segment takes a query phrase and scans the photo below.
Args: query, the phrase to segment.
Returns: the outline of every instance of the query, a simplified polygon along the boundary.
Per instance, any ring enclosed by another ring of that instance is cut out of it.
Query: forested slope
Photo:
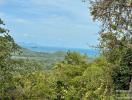
[[[60,53],[50,54],[38,52],[38,53],[23,49],[21,54],[21,48],[16,44],[14,40],[10,35],[8,30],[4,28],[4,22],[0,19],[0,63],[0,100],[24,100],[28,99],[33,100],[117,100],[116,94],[116,90],[127,90],[132,91],[130,85],[132,81],[132,19],[132,0],[92,0],[90,10],[94,20],[101,21],[102,25],[100,33],[100,44],[96,47],[100,49],[100,56],[91,61],[86,55],[82,55],[78,53],[74,52],[67,52],[66,54]],[[50,70],[43,70],[45,69],[42,63],[46,61],[45,58],[52,62],[47,62],[47,64],[55,61]],[[30,58],[34,58],[39,55],[37,60]],[[25,59],[21,59],[22,56]],[[57,58],[57,63],[55,60]],[[123,96],[125,94],[120,94]],[[20,52],[20,55],[17,54]]]

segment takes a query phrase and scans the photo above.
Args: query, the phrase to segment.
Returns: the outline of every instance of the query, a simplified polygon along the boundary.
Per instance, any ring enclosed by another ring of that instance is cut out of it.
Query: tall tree
[[[0,97],[5,97],[7,89],[10,88],[11,85],[8,85],[12,83],[11,82],[12,75],[10,71],[11,69],[10,65],[10,61],[11,53],[15,51],[17,49],[17,45],[15,43],[13,39],[9,34],[9,30],[8,30],[4,28],[3,29],[3,25],[5,25],[3,21],[0,19]]]
[[[103,55],[107,58],[108,61],[114,65],[113,77],[114,83],[119,84],[120,84],[118,88],[123,89],[127,89],[128,87],[129,81],[132,73],[131,69],[132,65],[132,28],[132,0],[91,0],[91,8],[90,6],[91,11],[91,15],[92,15],[94,20],[97,20],[101,22],[102,23],[102,27],[100,32],[100,45],[99,45],[102,50]],[[129,59],[130,60],[125,60],[125,59]],[[121,85],[122,84],[124,85]]]

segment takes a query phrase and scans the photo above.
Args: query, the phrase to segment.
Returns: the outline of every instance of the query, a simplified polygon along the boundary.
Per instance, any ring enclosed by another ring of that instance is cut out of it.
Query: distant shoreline
[[[99,54],[99,50],[95,49],[89,49],[75,48],[71,48],[57,47],[49,47],[35,46],[21,46],[28,49],[32,51],[39,52],[50,53],[63,52],[69,52],[67,51],[82,53],[80,54],[85,54],[89,56],[98,56]]]

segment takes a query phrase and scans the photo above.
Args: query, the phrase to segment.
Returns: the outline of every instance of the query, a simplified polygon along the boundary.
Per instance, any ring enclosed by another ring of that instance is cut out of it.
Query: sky
[[[89,3],[83,3],[82,0],[0,0],[0,16],[4,21],[6,25],[6,28],[8,28],[15,41],[19,44],[24,44],[22,43],[28,44],[32,44],[41,46],[58,47],[80,48],[89,48],[89,47],[94,45],[94,46],[98,44],[98,39],[99,23],[93,21],[88,7]]]

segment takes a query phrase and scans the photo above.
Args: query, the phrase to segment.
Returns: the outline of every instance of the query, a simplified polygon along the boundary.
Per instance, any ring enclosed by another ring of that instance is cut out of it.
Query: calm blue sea
[[[72,51],[77,52],[83,54],[85,54],[89,56],[98,56],[99,52],[99,50],[95,49],[87,49],[73,48],[68,48],[54,47],[29,47],[27,46],[25,47],[33,51],[42,52],[52,53],[60,51],[67,52],[67,51],[71,51],[74,52]]]

